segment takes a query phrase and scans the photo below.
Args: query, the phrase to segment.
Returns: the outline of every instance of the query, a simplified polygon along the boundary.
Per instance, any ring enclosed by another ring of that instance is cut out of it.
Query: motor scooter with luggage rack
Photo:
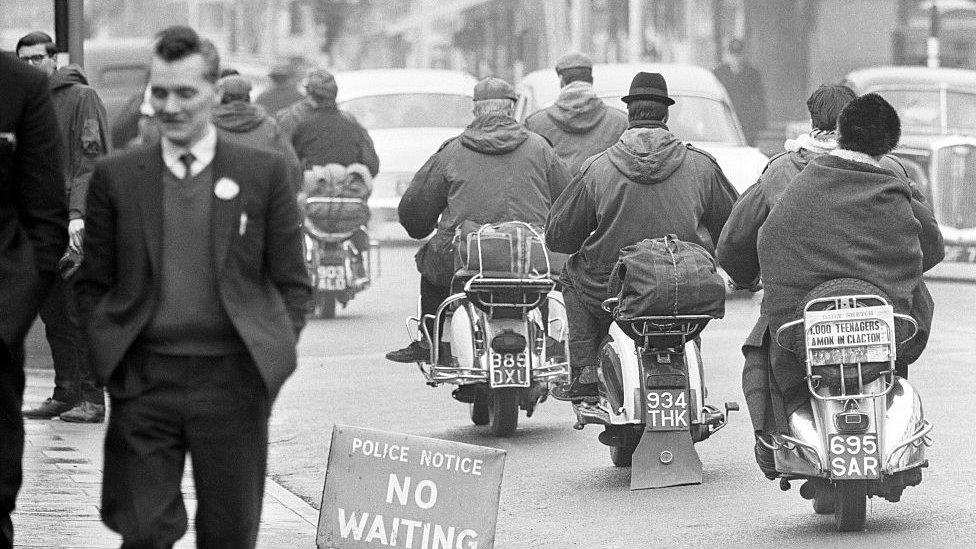
[[[805,365],[809,400],[789,417],[790,432],[770,436],[770,441],[760,440],[772,450],[782,489],[789,490],[791,480],[807,480],[800,490],[801,497],[812,500],[815,513],[832,514],[838,531],[862,531],[866,521],[866,500],[877,495],[891,502],[899,501],[905,488],[921,483],[921,469],[928,466],[924,449],[931,444],[931,423],[924,418],[920,396],[907,380],[896,375],[897,348],[915,336],[919,326],[911,316],[893,312],[891,304],[876,287],[857,279],[835,279],[818,286],[803,300],[802,317],[779,327],[775,335],[776,344],[794,353]]]
[[[631,490],[702,483],[702,463],[694,445],[708,438],[726,425],[729,412],[739,410],[736,402],[725,402],[724,411],[706,403],[707,391],[704,381],[704,367],[698,338],[712,317],[708,315],[679,315],[624,318],[614,311],[618,301],[616,297],[603,301],[603,309],[614,314],[614,321],[600,349],[598,371],[600,397],[574,402],[573,406],[577,419],[575,428],[581,429],[590,424],[603,425],[605,429],[598,439],[609,448],[612,463],[619,467],[632,467]]]
[[[368,288],[372,281],[374,265],[378,270],[379,264],[375,260],[377,256],[377,243],[369,238],[365,226],[338,232],[326,232],[306,217],[303,224],[305,237],[305,259],[313,286],[313,318],[330,319],[336,316],[337,303],[345,306],[357,294]],[[331,197],[309,197],[305,199],[306,209],[313,206],[335,209],[351,205],[367,209],[365,200],[357,198]],[[357,240],[368,244],[364,250],[355,244],[357,232],[361,232]]]
[[[520,408],[530,418],[537,405],[547,400],[550,384],[564,383],[568,375],[568,328],[563,300],[541,232],[527,223],[507,222],[493,225],[487,223],[468,235],[466,243],[470,260],[455,275],[452,286],[454,291],[438,308],[435,314],[408,318],[408,332],[422,338],[430,350],[429,360],[417,364],[428,386],[455,385],[454,398],[469,404],[471,421],[476,425],[488,425],[495,436],[510,436],[517,428]]]

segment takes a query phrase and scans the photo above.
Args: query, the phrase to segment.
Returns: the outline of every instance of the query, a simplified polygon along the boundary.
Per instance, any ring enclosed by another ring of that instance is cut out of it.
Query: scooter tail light
[[[835,426],[838,432],[846,434],[861,433],[865,432],[869,429],[870,421],[868,414],[860,412],[850,411],[835,413],[834,420]]]

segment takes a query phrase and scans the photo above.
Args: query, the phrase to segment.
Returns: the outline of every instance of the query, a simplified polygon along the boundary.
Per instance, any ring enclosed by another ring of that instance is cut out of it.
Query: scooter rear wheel
[[[475,425],[481,426],[489,424],[491,418],[490,413],[490,408],[489,395],[484,390],[478,390],[475,396],[473,403],[469,404],[469,409],[471,421]]]
[[[315,293],[315,299],[314,316],[318,319],[331,319],[336,317],[336,304],[337,300],[334,292],[324,292],[320,291]]]
[[[838,531],[847,532],[864,530],[866,515],[866,485],[865,481],[849,480],[837,482],[835,491],[836,495],[834,512],[835,524]]]
[[[617,467],[631,467],[632,463],[633,455],[636,449],[636,446],[610,446],[610,457],[613,464]]]
[[[520,403],[521,397],[519,388],[500,388],[491,390],[490,403],[490,426],[495,436],[503,437],[511,435],[516,430],[518,421]]]
[[[816,514],[825,515],[834,514],[835,512],[836,495],[832,492],[826,492],[821,495],[814,497],[812,501],[813,507]]]

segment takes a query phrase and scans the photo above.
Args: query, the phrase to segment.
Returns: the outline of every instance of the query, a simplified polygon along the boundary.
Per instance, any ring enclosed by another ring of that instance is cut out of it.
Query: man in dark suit
[[[299,216],[284,158],[277,153],[247,148],[219,139],[210,117],[216,101],[219,58],[213,45],[187,27],[170,27],[159,34],[150,71],[151,102],[162,136],[161,142],[108,158],[97,165],[89,192],[87,233],[78,290],[97,376],[107,384],[112,411],[106,436],[102,504],[102,520],[123,537],[123,547],[171,547],[187,530],[187,518],[180,489],[186,452],[191,455],[198,505],[195,521],[198,547],[254,547],[259,523],[266,465],[268,417],[275,395],[296,366],[295,346],[311,291],[303,259]]]
[[[21,462],[24,442],[24,433],[21,409],[25,379],[23,369],[23,340],[57,274],[56,264],[67,244],[67,207],[61,168],[62,158],[59,129],[49,93],[46,76],[5,53],[0,53],[0,145],[0,549],[13,547],[13,531],[9,515],[13,511],[22,476]]]

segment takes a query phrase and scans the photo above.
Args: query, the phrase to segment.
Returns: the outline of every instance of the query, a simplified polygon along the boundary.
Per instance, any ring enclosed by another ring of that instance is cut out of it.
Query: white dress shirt
[[[214,158],[217,139],[216,129],[212,124],[208,124],[206,134],[188,149],[173,143],[164,136],[161,140],[162,153],[163,161],[172,174],[182,180],[185,175],[186,167],[180,157],[188,152],[192,154],[194,158],[190,171],[192,176],[196,176],[210,164]]]

